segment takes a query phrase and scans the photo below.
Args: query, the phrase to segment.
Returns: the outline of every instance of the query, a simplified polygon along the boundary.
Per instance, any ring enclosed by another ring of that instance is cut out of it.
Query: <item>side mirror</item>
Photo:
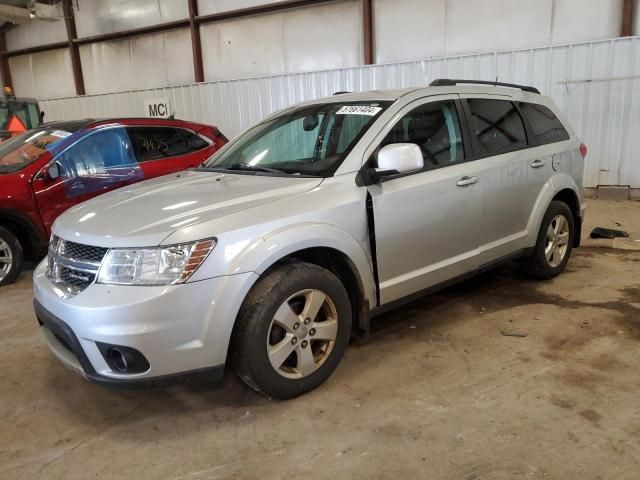
[[[366,167],[359,172],[356,182],[359,186],[369,185],[377,183],[383,178],[387,176],[410,172],[420,170],[424,167],[424,160],[420,149],[416,144],[410,143],[398,143],[385,146],[379,151],[377,160],[378,168]]]
[[[424,167],[424,160],[420,149],[417,144],[409,143],[398,143],[385,146],[379,151],[377,161],[378,165],[377,169],[378,173],[389,171],[394,171],[397,173],[404,173],[419,170]]]
[[[54,180],[60,177],[61,174],[60,169],[60,165],[56,162],[55,162],[48,167],[47,172],[49,179]]]

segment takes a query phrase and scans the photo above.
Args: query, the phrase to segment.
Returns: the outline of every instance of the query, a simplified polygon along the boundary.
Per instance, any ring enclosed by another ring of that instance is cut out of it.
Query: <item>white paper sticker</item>
[[[51,131],[50,135],[62,138],[65,138],[71,135],[71,133],[69,132],[64,131],[60,130],[56,130],[52,132]]]
[[[339,109],[336,113],[338,115],[360,115],[373,116],[383,109],[382,107],[378,107],[363,105],[345,105]]]

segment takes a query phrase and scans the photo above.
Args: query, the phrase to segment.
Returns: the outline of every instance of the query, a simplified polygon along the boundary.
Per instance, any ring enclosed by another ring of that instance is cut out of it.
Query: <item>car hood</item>
[[[108,193],[74,207],[59,217],[53,228],[54,233],[60,237],[80,243],[106,247],[128,247],[157,246],[174,231],[213,220],[259,205],[313,189],[322,182],[322,178],[289,177],[222,173],[191,170],[143,182]]]

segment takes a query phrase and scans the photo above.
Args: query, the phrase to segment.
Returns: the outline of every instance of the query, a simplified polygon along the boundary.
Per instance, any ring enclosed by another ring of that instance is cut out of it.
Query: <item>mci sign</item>
[[[158,118],[169,118],[171,114],[170,104],[168,98],[157,98],[153,99],[146,99],[144,102],[146,115],[149,117]]]

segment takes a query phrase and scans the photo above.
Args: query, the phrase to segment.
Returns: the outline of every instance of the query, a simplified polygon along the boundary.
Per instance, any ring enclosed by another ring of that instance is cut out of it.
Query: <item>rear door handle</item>
[[[546,162],[542,160],[538,159],[536,160],[529,165],[533,168],[539,168],[545,165]]]
[[[465,176],[461,178],[456,182],[456,185],[460,187],[464,187],[477,183],[479,180],[479,178],[475,176]]]

